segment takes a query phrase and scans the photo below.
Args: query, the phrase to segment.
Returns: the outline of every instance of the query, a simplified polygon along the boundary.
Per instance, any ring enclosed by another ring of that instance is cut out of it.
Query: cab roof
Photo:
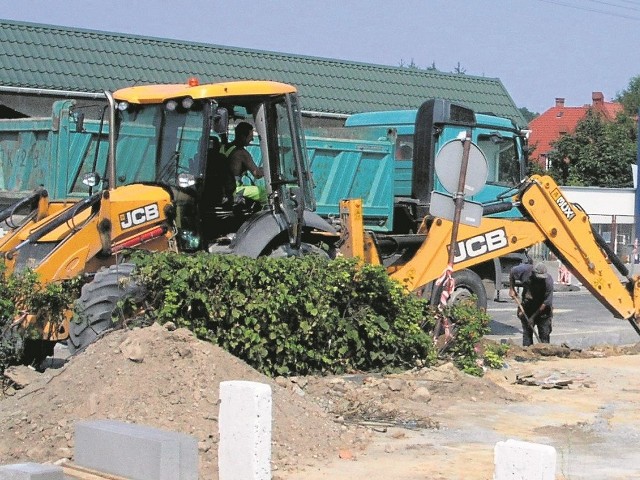
[[[268,96],[288,94],[298,92],[294,86],[283,83],[271,81],[234,81],[209,84],[205,84],[192,86],[188,84],[165,84],[143,85],[125,88],[115,91],[113,95],[116,100],[142,104],[160,103],[173,98],[190,97],[194,99],[238,97]]]

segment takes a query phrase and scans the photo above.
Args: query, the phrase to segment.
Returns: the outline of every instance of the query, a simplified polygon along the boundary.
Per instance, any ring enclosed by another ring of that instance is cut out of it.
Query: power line
[[[640,17],[625,15],[621,13],[617,13],[609,11],[590,8],[587,7],[574,5],[562,2],[558,0],[537,0],[539,1],[557,5],[575,9],[585,11],[622,18],[640,21]]]
[[[640,8],[636,8],[627,6],[624,6],[600,0],[587,0],[594,3],[611,6],[615,8],[617,8],[636,11],[640,11]],[[639,4],[634,4],[637,5]]]

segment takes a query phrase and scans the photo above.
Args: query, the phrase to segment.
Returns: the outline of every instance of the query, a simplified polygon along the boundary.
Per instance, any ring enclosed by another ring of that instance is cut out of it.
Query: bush
[[[268,258],[250,259],[241,257],[198,254],[189,256],[170,253],[135,256],[138,281],[153,295],[147,300],[152,308],[147,313],[161,324],[171,320],[179,326],[191,329],[199,338],[212,341],[267,375],[289,374],[338,373],[357,371],[385,371],[411,367],[419,363],[430,366],[435,358],[432,341],[427,333],[430,320],[426,302],[405,292],[400,284],[390,279],[383,268],[369,265],[360,266],[353,260],[342,258],[330,261],[314,256],[299,258]]]
[[[136,279],[148,292],[141,321],[173,322],[178,326],[190,329],[201,339],[215,343],[267,375],[338,374],[357,371],[392,371],[433,364],[437,356],[432,336],[435,325],[434,310],[422,299],[407,293],[400,284],[390,279],[383,267],[357,264],[355,260],[341,258],[331,261],[315,256],[299,258],[250,258],[216,255],[136,252],[131,259],[137,264]],[[10,276],[4,276],[4,267],[0,263],[0,325],[3,333],[0,344],[0,376],[6,367],[21,360],[20,349],[26,338],[41,338],[44,322],[60,322],[79,294],[81,278],[42,286],[32,271]],[[469,305],[456,305],[445,310],[456,326],[457,333],[447,352],[459,368],[474,374],[482,374],[481,353],[476,345],[488,329],[489,316]],[[38,320],[29,331],[9,329],[14,320],[25,313],[34,314]],[[124,309],[140,317],[139,308]],[[489,355],[487,361],[499,361]]]
[[[64,312],[70,308],[79,291],[79,279],[42,285],[38,280],[37,274],[30,270],[7,276],[5,272],[5,265],[0,262],[0,378],[3,378],[4,370],[9,366],[19,363],[23,360],[22,356],[25,340],[42,338],[42,326],[49,322],[55,325],[62,321]],[[16,320],[26,318],[26,314],[35,315],[36,321],[27,329],[17,328]]]
[[[490,318],[486,312],[478,309],[472,302],[466,303],[459,303],[446,307],[445,314],[454,326],[455,330],[455,340],[448,350],[452,359],[458,368],[469,374],[481,376],[483,373],[483,362],[482,351],[480,343],[484,335],[490,332],[489,326]]]

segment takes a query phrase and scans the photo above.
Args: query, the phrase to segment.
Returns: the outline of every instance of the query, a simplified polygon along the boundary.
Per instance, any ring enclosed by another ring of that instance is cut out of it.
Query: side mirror
[[[85,185],[92,188],[99,184],[101,180],[100,176],[98,173],[94,172],[90,172],[83,175],[82,182]]]
[[[182,188],[187,188],[192,186],[196,183],[194,175],[191,174],[181,173],[178,176],[178,186]]]
[[[215,112],[213,119],[213,128],[216,134],[226,134],[228,130],[229,118],[229,114],[227,108],[218,107]]]

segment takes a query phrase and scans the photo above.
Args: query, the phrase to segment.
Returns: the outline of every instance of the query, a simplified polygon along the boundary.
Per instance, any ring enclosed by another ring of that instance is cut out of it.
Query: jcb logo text
[[[120,225],[123,230],[159,218],[159,211],[158,204],[155,203],[131,210],[123,213],[119,215]]]
[[[573,209],[570,204],[562,195],[558,189],[554,189],[551,193],[551,196],[559,207],[561,211],[566,217],[568,220],[572,220],[576,215]]]
[[[454,263],[459,263],[469,259],[481,256],[481,255],[499,250],[508,246],[505,228],[501,228],[457,242],[456,246],[456,250],[454,258]]]

